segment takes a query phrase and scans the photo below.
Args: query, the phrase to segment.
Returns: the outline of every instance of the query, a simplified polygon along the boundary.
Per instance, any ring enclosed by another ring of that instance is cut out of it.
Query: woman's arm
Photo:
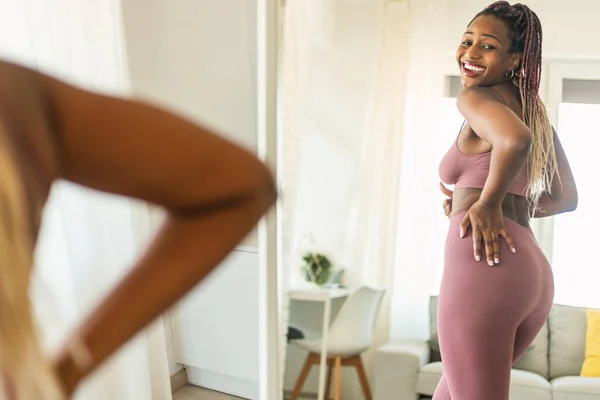
[[[492,149],[489,174],[480,197],[483,202],[494,207],[500,207],[511,185],[527,162],[532,141],[532,135],[529,129],[515,113],[500,102],[499,95],[491,89],[483,88],[468,88],[461,92],[457,100],[459,110],[479,137],[492,145]]]
[[[71,394],[79,383],[128,340],[176,302],[212,271],[251,230],[275,201],[276,193],[271,173],[255,156],[204,128],[149,105],[90,93],[42,75],[38,75],[39,82],[48,97],[49,113],[57,140],[60,177],[101,191],[138,198],[162,206],[169,216],[154,240],[130,272],[100,305],[87,317],[56,359],[56,365],[67,391]],[[90,365],[77,365],[70,349],[77,343],[83,343],[89,351]]]
[[[479,199],[467,212],[460,225],[460,236],[464,237],[470,225],[472,231],[474,258],[479,261],[482,257],[482,243],[484,244],[487,263],[491,266],[500,263],[498,236],[502,236],[512,251],[516,251],[513,240],[505,229],[501,207],[503,201],[510,186],[527,162],[533,136],[528,128],[514,112],[501,103],[502,99],[492,89],[484,88],[469,88],[462,91],[458,98],[458,108],[478,136],[492,145],[491,157],[488,175]]]
[[[540,198],[538,202],[538,208],[534,214],[534,218],[541,218],[556,215],[561,213],[573,211],[577,208],[578,200],[578,194],[576,184],[567,158],[555,129],[553,137],[557,162],[557,175],[554,176],[552,183],[551,193],[545,192]]]

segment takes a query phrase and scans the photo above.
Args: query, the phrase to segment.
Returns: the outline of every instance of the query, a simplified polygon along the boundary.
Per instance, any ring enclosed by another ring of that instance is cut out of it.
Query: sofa
[[[586,309],[562,305],[554,304],[548,319],[532,344],[514,366],[511,372],[510,400],[600,400],[600,378],[579,377],[584,359],[587,324]],[[439,381],[443,370],[437,338],[436,320],[437,312],[437,296],[432,296],[429,304],[430,322],[430,340],[402,340],[392,341],[376,349],[373,362],[373,390],[374,400],[409,400],[430,399]]]

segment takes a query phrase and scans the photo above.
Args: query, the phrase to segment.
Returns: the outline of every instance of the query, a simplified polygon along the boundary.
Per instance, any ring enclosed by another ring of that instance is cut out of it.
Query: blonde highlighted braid
[[[0,124],[0,313],[0,400],[65,400],[64,396],[51,365],[43,353],[37,333],[29,293],[33,260],[34,241],[31,230],[30,218],[24,182],[4,129]]]

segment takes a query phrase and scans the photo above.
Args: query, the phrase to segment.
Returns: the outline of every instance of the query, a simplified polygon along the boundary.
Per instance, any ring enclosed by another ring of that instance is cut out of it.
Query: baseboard
[[[302,398],[318,399],[318,393],[306,392],[301,392],[299,396],[297,397]],[[285,400],[290,399],[293,392],[292,390],[284,390],[284,398]]]
[[[174,393],[189,384],[188,378],[187,376],[187,372],[185,368],[181,369],[181,370],[174,374],[170,377],[171,387],[171,392]]]
[[[254,382],[239,378],[222,374],[212,371],[187,366],[187,372],[188,380],[190,384],[244,399],[253,400],[258,400],[259,396],[259,391],[258,382]]]

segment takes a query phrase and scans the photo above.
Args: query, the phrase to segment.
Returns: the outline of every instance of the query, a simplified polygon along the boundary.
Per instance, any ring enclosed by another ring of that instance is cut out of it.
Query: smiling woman
[[[440,177],[445,183],[456,185],[450,204],[446,203],[450,226],[446,241],[444,267],[438,303],[438,333],[444,373],[434,395],[433,400],[461,399],[508,400],[511,368],[528,347],[546,321],[554,296],[553,275],[549,264],[529,226],[530,218],[573,210],[576,204],[577,192],[569,165],[539,95],[541,64],[542,25],[535,13],[525,5],[500,1],[491,5],[476,15],[467,27],[457,51],[463,89],[457,100],[458,108],[465,120],[464,127],[440,164]],[[559,207],[551,206],[557,198],[568,199]],[[489,267],[478,262],[485,257]]]
[[[482,13],[472,20],[465,32],[460,46],[457,52],[457,59],[461,67],[464,87],[479,86],[492,86],[513,78],[520,65],[522,55],[522,51],[515,40],[516,36],[515,28],[506,30],[506,23],[498,18]],[[472,52],[468,51],[474,44],[482,49],[478,52]],[[501,35],[496,32],[507,32]]]

